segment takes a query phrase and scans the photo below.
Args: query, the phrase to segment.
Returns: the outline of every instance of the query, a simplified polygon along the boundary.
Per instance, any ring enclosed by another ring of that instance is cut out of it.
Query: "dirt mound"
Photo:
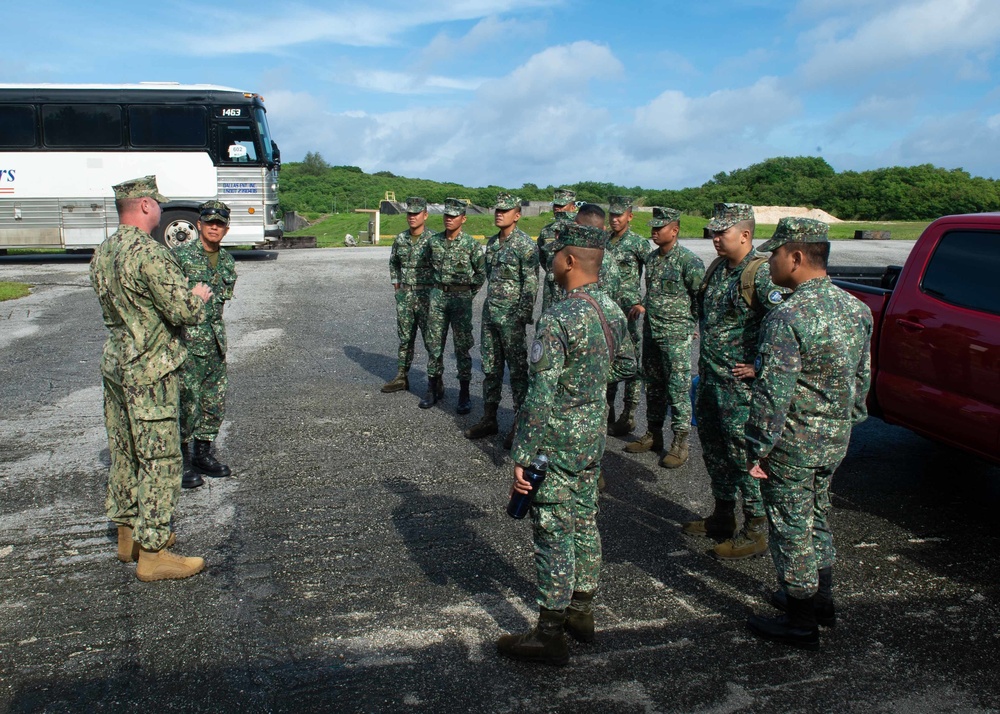
[[[841,223],[841,220],[821,209],[811,209],[803,207],[771,206],[753,206],[756,222],[762,224],[777,224],[781,218],[790,217],[804,217],[822,221],[828,223]]]

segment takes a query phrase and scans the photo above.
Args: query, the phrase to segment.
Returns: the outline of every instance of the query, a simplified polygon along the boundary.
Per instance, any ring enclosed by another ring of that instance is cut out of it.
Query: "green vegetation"
[[[30,294],[30,285],[24,283],[0,281],[0,302],[24,297]]]

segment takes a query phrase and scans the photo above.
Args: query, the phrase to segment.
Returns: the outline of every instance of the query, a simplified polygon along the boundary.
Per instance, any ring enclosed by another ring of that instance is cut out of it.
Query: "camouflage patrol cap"
[[[633,198],[628,196],[611,196],[609,199],[609,213],[619,215],[623,214],[631,210],[633,203]]]
[[[828,243],[828,225],[824,222],[817,220],[801,217],[787,217],[779,220],[773,236],[761,246],[758,250],[765,252],[772,252],[782,245],[789,243]]]
[[[165,203],[170,200],[158,192],[155,175],[150,175],[141,178],[137,178],[126,181],[112,187],[113,188],[116,200],[139,198],[147,197],[151,198],[159,203]]]
[[[500,192],[497,196],[494,208],[496,210],[503,210],[503,211],[520,208],[520,198],[508,192]]]
[[[567,223],[556,228],[556,236],[545,248],[553,255],[567,246],[605,249],[607,240],[607,233],[601,228],[573,223]]]
[[[661,227],[680,220],[681,212],[676,209],[664,207],[652,207],[653,219],[648,222],[649,227]]]
[[[427,210],[427,202],[425,198],[414,196],[406,198],[406,214],[413,214],[420,213]]]
[[[212,200],[204,203],[199,206],[199,212],[201,220],[205,222],[221,222],[228,226],[230,219],[230,207],[223,202],[216,200]]]
[[[555,191],[554,194],[552,204],[558,206],[564,206],[571,203],[575,203],[576,197],[576,193],[572,190],[560,188]]]
[[[754,220],[753,207],[748,204],[738,203],[715,203],[712,218],[706,227],[709,231],[718,232],[724,231],[736,224],[742,221],[749,220]]]
[[[446,216],[458,216],[466,214],[467,206],[466,202],[460,199],[454,198],[445,198],[443,213]]]

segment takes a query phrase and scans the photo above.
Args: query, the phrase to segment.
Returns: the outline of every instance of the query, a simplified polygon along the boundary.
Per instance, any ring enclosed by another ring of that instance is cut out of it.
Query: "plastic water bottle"
[[[524,469],[523,476],[531,485],[531,490],[526,494],[514,492],[511,497],[507,509],[507,514],[516,519],[523,519],[527,513],[532,502],[535,494],[542,483],[546,475],[548,460],[545,455],[539,454],[532,461],[528,467]]]

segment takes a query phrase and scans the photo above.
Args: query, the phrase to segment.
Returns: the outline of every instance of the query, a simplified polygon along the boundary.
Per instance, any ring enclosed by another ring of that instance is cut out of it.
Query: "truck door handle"
[[[914,331],[919,331],[924,330],[925,326],[919,322],[901,318],[896,319],[896,323],[902,327],[907,330]]]

